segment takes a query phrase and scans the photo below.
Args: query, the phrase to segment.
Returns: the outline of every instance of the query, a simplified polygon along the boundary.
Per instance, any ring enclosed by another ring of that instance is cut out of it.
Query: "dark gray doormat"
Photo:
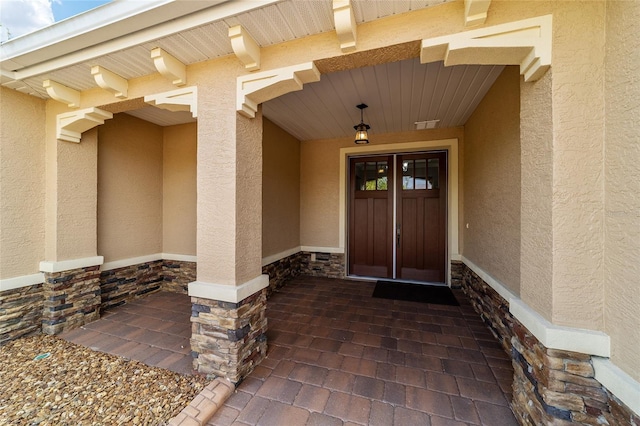
[[[394,282],[390,281],[377,281],[373,294],[373,298],[379,298],[437,304],[446,305],[459,306],[459,304],[450,288],[446,286],[440,286],[416,284]]]

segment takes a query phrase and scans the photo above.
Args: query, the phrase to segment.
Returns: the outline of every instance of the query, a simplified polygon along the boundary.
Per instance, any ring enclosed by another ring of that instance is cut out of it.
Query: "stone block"
[[[567,373],[578,375],[584,377],[594,377],[595,373],[593,366],[590,360],[588,361],[580,361],[566,360],[564,369]]]

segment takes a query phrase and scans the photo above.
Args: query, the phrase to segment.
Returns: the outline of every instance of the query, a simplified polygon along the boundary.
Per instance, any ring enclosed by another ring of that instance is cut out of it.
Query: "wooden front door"
[[[375,157],[351,159],[350,188],[349,255],[349,272],[354,275],[387,278],[393,278],[393,156],[379,156]]]
[[[397,156],[398,178],[396,185],[397,201],[397,278],[406,280],[443,283],[446,279],[446,249],[447,233],[446,222],[447,192],[446,153],[440,152]]]
[[[446,279],[447,225],[446,221],[447,185],[446,152],[392,155],[355,158],[350,159],[349,235],[349,275],[415,281],[444,283]]]

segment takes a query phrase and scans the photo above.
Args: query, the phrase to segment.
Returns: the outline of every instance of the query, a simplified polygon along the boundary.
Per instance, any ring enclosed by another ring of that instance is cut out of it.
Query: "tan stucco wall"
[[[98,175],[98,254],[104,256],[106,262],[153,254],[162,252],[162,235],[163,135],[162,128],[156,125],[125,114],[116,114],[112,120],[108,120],[99,128]]]
[[[335,139],[301,142],[301,160],[300,185],[301,189],[300,206],[300,218],[301,222],[300,241],[302,246],[338,248],[339,244],[340,231],[339,227],[340,213],[340,148],[355,146],[351,137]],[[422,131],[416,131],[393,134],[370,135],[370,146],[396,143],[441,140],[458,138],[460,146],[463,140],[463,128],[450,128]]]
[[[263,119],[263,168],[262,223],[263,234],[262,247],[262,254],[263,258],[300,246],[300,141],[267,119]]]
[[[465,199],[464,210],[465,223],[470,227],[463,229],[465,240],[463,255],[492,276],[500,281],[515,293],[519,294],[520,278],[520,128],[519,117],[520,95],[520,79],[518,67],[506,67],[465,125],[464,188]]]
[[[163,253],[190,255],[196,256],[196,226],[197,190],[196,186],[197,164],[197,124],[192,122],[187,124],[164,127],[163,132],[164,139],[163,148],[163,212],[162,216],[163,228]]]
[[[45,181],[45,101],[2,87],[0,93],[0,280],[39,272],[39,262],[44,260],[45,233],[44,231],[45,209],[44,205]]]
[[[552,69],[536,83],[524,83],[521,90],[522,198],[521,299],[553,324],[597,330],[604,330],[603,275],[604,241],[604,182],[603,178],[604,146],[604,2],[544,2],[553,14]]]
[[[640,119],[640,80],[637,75],[640,68],[640,2],[607,2],[605,91],[606,109],[605,192],[605,285],[604,289],[605,305],[605,330],[611,337],[611,360],[635,379],[640,381],[640,251]]]
[[[46,148],[46,163],[45,167],[46,179],[45,212],[45,260],[54,262],[94,257],[97,253],[97,195],[97,129],[89,130],[82,134],[81,143],[74,143],[57,140],[56,130],[57,114],[70,112],[66,105],[50,99],[46,104],[46,128],[45,132]]]

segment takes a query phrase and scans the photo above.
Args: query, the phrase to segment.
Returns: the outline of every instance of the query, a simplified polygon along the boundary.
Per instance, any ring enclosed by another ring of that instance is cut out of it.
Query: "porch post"
[[[521,84],[521,270],[520,301],[511,301],[510,311],[520,320],[513,325],[512,350],[514,361],[514,410],[521,424],[543,423],[567,420],[590,422],[608,411],[606,395],[595,378],[593,358],[610,356],[609,337],[605,334],[604,267],[604,137],[605,133],[604,74],[604,3],[592,3],[589,11],[566,4],[557,4],[554,12],[553,45],[554,66],[538,82]],[[540,330],[564,333],[563,338],[554,340]],[[589,34],[587,39],[581,36],[582,49],[576,49],[576,34]],[[571,19],[574,25],[556,25]]]
[[[99,277],[103,258],[97,255],[97,129],[91,129],[82,134],[80,143],[65,142],[56,138],[56,121],[59,114],[69,111],[57,101],[48,101],[46,111],[47,115],[46,132],[45,258],[40,264],[40,270],[45,273],[43,322],[42,327],[44,333],[55,334],[75,328],[98,319],[101,299]]]
[[[266,356],[266,291],[269,277],[261,274],[262,240],[262,113],[251,119],[239,115],[235,109],[235,74],[227,77],[220,75],[206,87],[199,87],[198,98],[199,106],[197,172],[198,191],[197,252],[198,259],[197,280],[189,284],[189,294],[192,298],[192,336],[191,343],[195,370],[224,377],[237,384]]]

